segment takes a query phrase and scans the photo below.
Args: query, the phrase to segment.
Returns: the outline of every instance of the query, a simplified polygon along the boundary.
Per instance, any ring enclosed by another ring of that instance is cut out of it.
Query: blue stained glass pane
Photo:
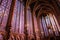
[[[46,26],[46,23],[44,17],[42,17],[42,23],[45,35],[46,36],[48,36],[48,30]]]

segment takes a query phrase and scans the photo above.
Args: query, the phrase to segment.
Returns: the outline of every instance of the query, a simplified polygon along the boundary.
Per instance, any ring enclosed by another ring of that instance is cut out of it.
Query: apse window
[[[41,16],[41,22],[44,33],[45,37],[46,36],[52,35],[59,36],[59,33],[60,29],[58,28],[60,28],[56,18],[54,14],[48,13],[50,14],[43,13]]]

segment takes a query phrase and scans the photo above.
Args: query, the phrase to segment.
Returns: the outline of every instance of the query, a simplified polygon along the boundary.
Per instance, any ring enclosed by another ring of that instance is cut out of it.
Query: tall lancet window
[[[16,40],[19,39],[19,40],[21,39],[22,40],[24,39],[24,5],[23,5],[23,2],[20,1],[18,0],[15,1],[14,12],[13,12],[13,17],[12,17],[11,26],[13,26],[11,27],[11,31],[13,35],[10,36],[14,39],[14,37],[15,37]],[[19,34],[14,36],[14,34]],[[12,36],[13,36],[13,37]]]
[[[0,30],[2,30],[2,27],[1,26],[3,26],[2,21],[3,23],[2,19],[3,20],[6,8],[7,3],[7,0],[6,1],[4,0],[3,0],[0,6],[0,26],[1,29]]]
[[[59,28],[58,30],[59,25],[57,26],[58,23],[56,23],[57,19],[55,22],[56,17],[52,15],[53,14],[49,14],[49,17],[51,22],[53,33],[54,31],[55,36],[59,36],[59,32],[58,34]],[[53,18],[55,17],[55,19]]]
[[[12,0],[0,0],[0,4],[1,2],[0,7],[0,37],[2,40],[2,35],[1,34],[5,35],[4,34],[6,25],[9,13]]]
[[[59,27],[60,28],[57,21],[55,16],[52,14],[42,14],[40,18],[40,23],[41,33],[42,37],[45,36],[46,37],[50,35],[51,36],[56,35],[54,36],[59,36],[59,29],[60,31]]]
[[[0,7],[0,31],[4,30],[6,25],[9,12],[11,3],[12,0],[2,0]]]
[[[28,38],[30,40],[33,38],[33,30],[32,19],[31,9],[29,7],[27,8],[27,12],[26,16],[27,20],[26,19],[27,23],[27,26]]]
[[[19,23],[20,19],[20,2],[17,0],[15,2],[15,3],[13,15],[11,23],[11,32],[9,32],[13,34],[10,34],[10,38],[11,40],[15,40],[16,39],[17,40],[17,36],[15,35],[15,36],[13,35],[19,33],[18,32],[19,25],[20,21]]]
[[[15,4],[14,9],[12,20],[11,25],[13,26],[11,28],[12,32],[16,32],[16,28],[17,22],[17,16],[20,16],[16,14],[18,14],[18,1],[16,0]],[[18,27],[18,26],[17,25],[17,27]]]
[[[45,19],[42,15],[42,26],[44,30],[45,36],[48,36],[48,32],[47,27],[45,20]]]
[[[0,27],[1,29],[0,30],[4,30],[7,22],[7,19],[8,17],[11,4],[11,1],[13,0],[2,0],[2,2],[0,6]]]
[[[19,33],[21,36],[21,40],[24,40],[24,6],[22,1],[20,5],[21,6],[20,9],[21,9],[20,12],[20,24],[19,29]]]

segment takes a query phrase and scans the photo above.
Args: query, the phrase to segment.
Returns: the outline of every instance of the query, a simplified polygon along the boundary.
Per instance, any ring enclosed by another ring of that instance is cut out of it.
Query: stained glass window
[[[41,34],[41,38],[44,38],[44,31],[43,30],[41,18],[39,19],[40,21],[39,20],[40,24],[40,28]]]
[[[9,1],[5,0],[2,0],[2,2],[0,6],[0,27],[1,29],[0,30],[3,30],[4,29],[6,25],[9,12],[11,3],[12,0],[7,0]]]
[[[24,7],[23,3],[18,1],[19,0],[16,0],[16,1],[13,14],[11,25],[12,27],[11,28],[11,32],[16,33],[21,35],[16,36],[17,39],[17,36],[19,40],[20,39],[19,36],[21,36],[21,40],[25,39],[24,38]]]
[[[47,14],[44,16],[43,14],[40,21],[41,21],[42,26],[45,36],[52,35],[59,36],[58,29],[59,26],[57,22],[56,24],[57,21],[55,17],[55,15],[53,18],[53,14]],[[58,25],[58,26],[57,27],[57,25]],[[41,28],[41,27],[40,26],[40,28]],[[53,35],[53,33],[54,33],[54,34]]]
[[[45,35],[46,36],[48,36],[48,30],[46,24],[45,19],[42,15],[42,24]]]
[[[53,35],[53,33],[51,23],[49,16],[48,14],[45,18],[46,23],[48,30],[51,35]]]
[[[5,32],[5,28],[6,26],[9,13],[12,0],[0,0],[1,1],[0,8],[0,32],[1,30],[0,35],[0,40],[3,40],[3,37]],[[1,34],[2,34],[2,35],[1,36]]]
[[[32,17],[30,8],[28,6],[27,12],[26,16],[27,14],[26,18],[27,16],[27,28],[29,40],[30,39],[34,38],[33,37],[33,30],[32,21]]]
[[[58,34],[58,30],[56,24],[52,15],[53,14],[48,15],[50,16],[50,18],[53,30],[54,31],[56,36],[60,35]]]

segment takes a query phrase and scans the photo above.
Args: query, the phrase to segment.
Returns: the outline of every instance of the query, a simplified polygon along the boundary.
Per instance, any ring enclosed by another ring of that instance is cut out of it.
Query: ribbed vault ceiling
[[[33,11],[38,14],[35,15],[40,15],[39,11],[41,11],[41,9],[43,13],[43,10],[49,12],[47,11],[54,11],[52,12],[57,11],[57,8],[53,6],[55,5],[58,6],[59,7],[58,5],[60,4],[57,5],[58,1],[59,0],[24,0],[25,4],[24,2],[25,6],[27,3],[27,7],[28,5],[31,9],[31,11]],[[55,4],[55,3],[56,3],[57,4]],[[58,14],[59,14],[59,13],[58,12]]]

